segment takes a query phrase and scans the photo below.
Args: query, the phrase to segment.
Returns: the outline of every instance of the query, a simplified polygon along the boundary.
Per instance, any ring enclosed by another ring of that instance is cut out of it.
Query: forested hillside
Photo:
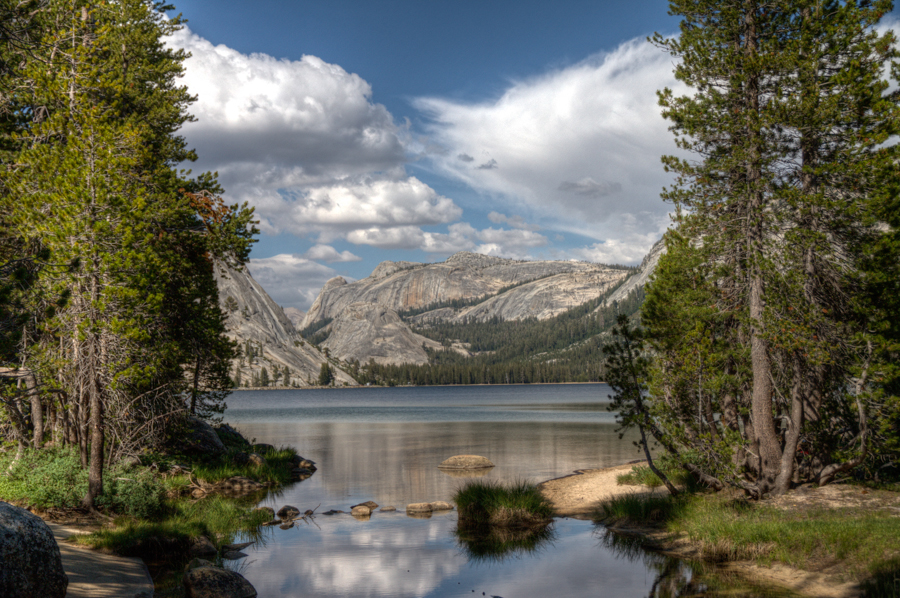
[[[400,365],[352,364],[348,370],[361,382],[397,385],[541,383],[602,381],[604,376],[602,346],[618,315],[634,316],[638,313],[644,297],[643,288],[633,289],[624,300],[605,304],[606,299],[617,290],[618,285],[597,298],[549,319],[528,318],[523,320],[503,321],[496,317],[484,323],[471,319],[460,322],[444,321],[413,329],[419,334],[442,343],[446,349],[438,351],[428,350],[429,363],[422,365],[404,364]],[[461,345],[473,354],[469,357],[452,348]]]

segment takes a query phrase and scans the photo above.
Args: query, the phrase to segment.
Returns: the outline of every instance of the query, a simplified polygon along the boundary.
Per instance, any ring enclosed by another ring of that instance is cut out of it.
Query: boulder
[[[432,507],[431,503],[412,503],[407,505],[406,509],[407,513],[430,513],[434,510]]]
[[[216,433],[226,446],[237,447],[245,447],[249,446],[249,442],[245,439],[241,433],[228,424],[223,423],[213,427]]]
[[[7,598],[65,598],[68,583],[68,579],[63,569],[59,548],[49,527],[39,518],[24,509],[0,501],[0,596]]]
[[[367,517],[371,515],[372,511],[368,506],[364,505],[358,505],[351,508],[351,514],[354,516],[363,516]]]
[[[456,455],[445,460],[438,466],[440,469],[457,470],[468,470],[492,468],[494,465],[491,461],[484,457],[475,455]]]
[[[380,509],[380,511],[385,512],[394,512],[397,510],[395,506],[392,506],[388,505],[390,506],[385,506]]]
[[[196,568],[209,566],[213,566],[213,563],[207,560],[199,558],[194,558],[185,566],[185,572],[189,571]]]
[[[373,511],[379,507],[379,505],[373,501],[365,501],[367,502],[360,503],[356,505],[351,506],[351,509],[362,506],[368,507],[371,511]]]
[[[246,465],[250,460],[250,456],[245,452],[241,451],[234,454],[232,458],[232,462],[236,465],[241,466]]]
[[[311,476],[314,473],[310,470],[305,468],[295,468],[291,470],[291,474],[293,478],[301,478],[305,479]]]
[[[278,510],[276,514],[280,519],[284,520],[288,520],[296,518],[300,514],[300,510],[296,507],[287,505]]]
[[[264,457],[258,453],[250,453],[248,456],[248,461],[251,465],[256,466],[263,466],[268,465]]]
[[[189,553],[192,556],[213,555],[217,553],[217,549],[207,537],[203,536],[192,538]]]
[[[236,572],[209,566],[195,568],[187,572],[183,578],[183,583],[187,598],[257,598],[257,591],[243,576]]]
[[[448,502],[442,501],[434,501],[430,503],[433,511],[444,511],[453,510],[454,506]]]
[[[220,455],[226,451],[226,447],[210,424],[198,418],[192,417],[187,417],[184,423],[184,431],[175,442],[176,450],[193,455]]]

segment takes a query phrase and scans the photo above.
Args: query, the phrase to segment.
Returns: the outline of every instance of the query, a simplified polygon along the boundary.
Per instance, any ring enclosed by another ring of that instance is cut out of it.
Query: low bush
[[[527,526],[544,523],[551,520],[553,511],[551,503],[542,495],[536,485],[522,481],[506,485],[496,482],[478,480],[468,483],[457,491],[453,499],[457,506],[461,525],[481,526],[486,525],[510,527]]]
[[[60,508],[65,509],[78,507],[87,492],[88,482],[88,472],[81,467],[78,451],[73,446],[38,450],[26,450],[23,456],[7,475],[0,475],[0,498],[42,509]],[[140,517],[149,517],[159,512],[162,507],[165,491],[163,485],[149,472],[117,466],[105,471],[103,493],[97,498],[97,506],[119,514]],[[5,472],[9,469],[13,454],[2,454],[0,458],[0,471]]]

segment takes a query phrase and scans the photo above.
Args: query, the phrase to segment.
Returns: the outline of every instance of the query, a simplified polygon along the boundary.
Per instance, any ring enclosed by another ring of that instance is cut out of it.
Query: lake
[[[371,500],[382,506],[397,506],[397,513],[375,512],[369,520],[358,520],[348,514],[317,516],[311,524],[301,523],[290,529],[266,528],[256,544],[244,550],[248,557],[229,563],[257,588],[260,598],[305,597],[425,597],[500,596],[504,598],[605,596],[774,596],[769,592],[737,586],[673,560],[649,553],[617,539],[589,522],[558,518],[541,537],[475,539],[457,536],[455,511],[421,519],[405,515],[407,503],[448,500],[466,479],[445,474],[436,465],[456,454],[477,454],[488,458],[497,466],[483,474],[483,479],[538,482],[572,473],[576,469],[605,467],[641,458],[632,432],[619,439],[613,414],[607,410],[609,387],[603,384],[583,384],[258,391],[241,391],[229,396],[225,420],[257,442],[295,447],[302,456],[317,463],[318,471],[310,478],[273,493],[259,504],[278,509],[286,504],[305,509],[349,511],[351,505]]]

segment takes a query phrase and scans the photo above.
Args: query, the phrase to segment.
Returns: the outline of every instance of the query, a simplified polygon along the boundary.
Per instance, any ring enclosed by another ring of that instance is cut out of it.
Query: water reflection
[[[650,571],[654,573],[654,578],[647,594],[647,598],[677,598],[729,596],[767,598],[792,598],[795,594],[778,588],[749,587],[746,581],[724,572],[710,565],[699,563],[692,563],[648,550],[640,537],[618,534],[601,527],[597,532],[600,547],[635,562],[640,562]]]
[[[602,386],[539,387],[441,388],[238,393],[230,398],[226,419],[247,435],[273,445],[294,445],[303,456],[316,462],[319,469],[313,477],[269,495],[261,504],[277,509],[287,504],[321,513],[332,509],[348,511],[351,505],[369,500],[399,508],[399,512],[374,512],[369,520],[356,520],[349,514],[316,517],[314,525],[297,525],[289,529],[267,528],[245,552],[250,556],[235,563],[264,598],[320,597],[443,598],[486,595],[522,598],[610,596],[632,597],[695,596],[700,581],[713,588],[709,575],[700,576],[688,565],[651,561],[645,551],[630,552],[599,540],[595,526],[587,521],[558,520],[537,535],[467,536],[459,532],[455,511],[420,520],[406,516],[404,507],[410,503],[449,499],[462,481],[436,468],[444,459],[457,454],[482,454],[497,465],[483,476],[503,482],[524,479],[539,481],[568,474],[577,469],[613,465],[640,457],[628,436],[620,441],[602,403],[609,391]],[[733,596],[766,595],[740,591]]]
[[[526,555],[531,555],[551,547],[556,536],[552,523],[525,528],[509,528],[496,526],[476,527],[462,525],[458,523],[455,534],[460,548],[469,561],[499,563],[511,558],[516,558]]]

